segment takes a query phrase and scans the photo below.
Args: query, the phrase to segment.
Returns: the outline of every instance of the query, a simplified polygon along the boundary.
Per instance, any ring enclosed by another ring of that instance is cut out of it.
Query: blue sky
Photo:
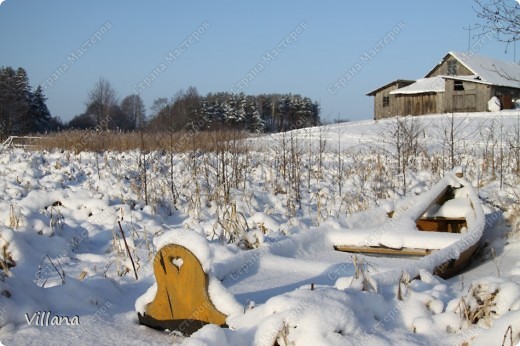
[[[194,85],[200,93],[240,90],[248,94],[271,93],[299,93],[321,103],[322,119],[331,120],[338,118],[354,120],[372,118],[373,110],[372,100],[366,93],[397,78],[417,79],[423,76],[449,51],[466,51],[468,46],[468,33],[463,27],[473,26],[478,20],[473,10],[473,0],[448,0],[426,1],[409,0],[387,1],[249,1],[227,0],[215,1],[73,0],[6,0],[0,7],[0,66],[24,67],[27,71],[32,85],[44,84],[50,110],[65,121],[84,111],[87,95],[101,76],[110,81],[121,99],[138,90],[148,109],[157,97],[170,97],[180,90]],[[509,61],[513,61],[513,47],[505,54],[505,46],[497,42],[489,42],[481,46],[478,53]],[[473,38],[472,45],[479,39]]]

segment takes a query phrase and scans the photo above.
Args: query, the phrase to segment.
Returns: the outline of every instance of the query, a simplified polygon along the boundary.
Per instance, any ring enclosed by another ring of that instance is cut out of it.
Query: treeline
[[[87,98],[85,112],[76,116],[69,122],[68,127],[75,129],[87,129],[108,130],[131,131],[146,128],[146,113],[144,104],[140,96],[136,94],[129,95],[119,101],[117,93],[108,80],[101,78],[89,93]]]
[[[29,79],[26,71],[22,67],[15,70],[11,67],[0,67],[0,136],[4,138],[11,135],[21,135],[29,133],[43,133],[57,129],[62,125],[59,119],[51,116],[46,104],[46,98],[41,87],[39,85],[34,92],[29,83]]]
[[[267,132],[275,132],[320,125],[320,109],[318,104],[309,98],[291,94],[266,94],[253,96],[242,93],[234,94],[228,92],[210,93],[204,96],[200,95],[194,86],[179,92],[171,98],[159,98],[154,101],[148,117],[142,98],[137,94],[129,95],[120,100],[116,91],[108,80],[101,78],[88,93],[84,112],[74,117],[68,124],[64,124],[57,118],[52,116],[46,104],[46,98],[40,85],[32,92],[26,71],[22,68],[1,67],[0,72],[0,135],[4,138],[11,135],[20,135],[42,133],[60,129],[88,129],[128,131],[142,130],[149,131],[177,131],[188,130],[201,131],[215,129],[238,129],[256,133]]]
[[[217,93],[210,93],[205,96],[200,96],[195,88],[191,87],[185,91],[181,91],[170,100],[163,98],[157,99],[152,107],[153,112],[148,125],[151,130],[159,130],[164,129],[181,130],[185,129],[202,130],[220,128],[227,128],[245,130],[252,132],[275,132],[320,125],[319,105],[307,97],[289,94],[267,94],[254,96],[242,94],[233,94],[225,92]]]
[[[142,129],[148,131],[171,131],[192,130],[199,131],[215,129],[236,129],[254,132],[274,132],[319,125],[320,121],[320,112],[319,105],[307,97],[289,94],[269,94],[254,96],[242,94],[233,94],[225,92],[217,93],[210,93],[202,97],[194,86],[179,92],[171,98],[159,98],[155,100],[151,108],[151,112],[148,117],[142,100],[139,94],[128,95],[119,103],[116,92],[108,81],[101,78],[89,93],[84,113],[73,118],[69,123],[69,127],[77,129],[93,129],[130,131]]]

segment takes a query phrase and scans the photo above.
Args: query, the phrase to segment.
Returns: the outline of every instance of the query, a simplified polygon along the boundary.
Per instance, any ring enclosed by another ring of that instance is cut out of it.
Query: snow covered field
[[[315,345],[464,345],[514,344],[520,342],[520,240],[518,231],[520,146],[520,112],[442,115],[337,124],[254,138],[231,144],[220,151],[183,153],[157,152],[90,153],[46,152],[1,149],[0,160],[0,339],[4,345],[45,344],[105,344],[270,345],[277,344]],[[463,166],[465,177],[486,202],[483,206],[490,220],[484,236],[487,244],[465,273],[445,281],[423,270],[418,279],[397,275],[394,282],[377,282],[379,274],[405,267],[416,260],[352,255],[335,251],[327,234],[354,227],[365,228],[377,223],[370,212],[428,190],[454,166]],[[199,245],[201,259],[216,280],[213,297],[228,315],[228,330],[208,325],[189,338],[138,325],[136,302],[155,282],[151,261],[160,246],[170,239]],[[401,128],[414,131],[412,147],[395,137]],[[132,255],[128,256],[125,239]]]

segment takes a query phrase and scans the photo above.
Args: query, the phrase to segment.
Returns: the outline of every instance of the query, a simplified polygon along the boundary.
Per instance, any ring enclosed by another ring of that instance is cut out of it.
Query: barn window
[[[464,90],[464,86],[463,81],[457,80],[455,80],[454,83],[454,90],[457,91],[462,91]]]
[[[383,107],[388,107],[390,104],[390,97],[388,96],[383,96]]]
[[[456,75],[457,73],[457,61],[455,60],[449,60],[447,63],[447,74],[450,75]]]

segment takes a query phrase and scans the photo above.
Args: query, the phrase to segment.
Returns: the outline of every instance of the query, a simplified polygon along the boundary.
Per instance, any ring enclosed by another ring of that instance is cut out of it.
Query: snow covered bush
[[[501,103],[497,96],[493,96],[488,102],[488,111],[493,112],[497,112],[501,110]]]

